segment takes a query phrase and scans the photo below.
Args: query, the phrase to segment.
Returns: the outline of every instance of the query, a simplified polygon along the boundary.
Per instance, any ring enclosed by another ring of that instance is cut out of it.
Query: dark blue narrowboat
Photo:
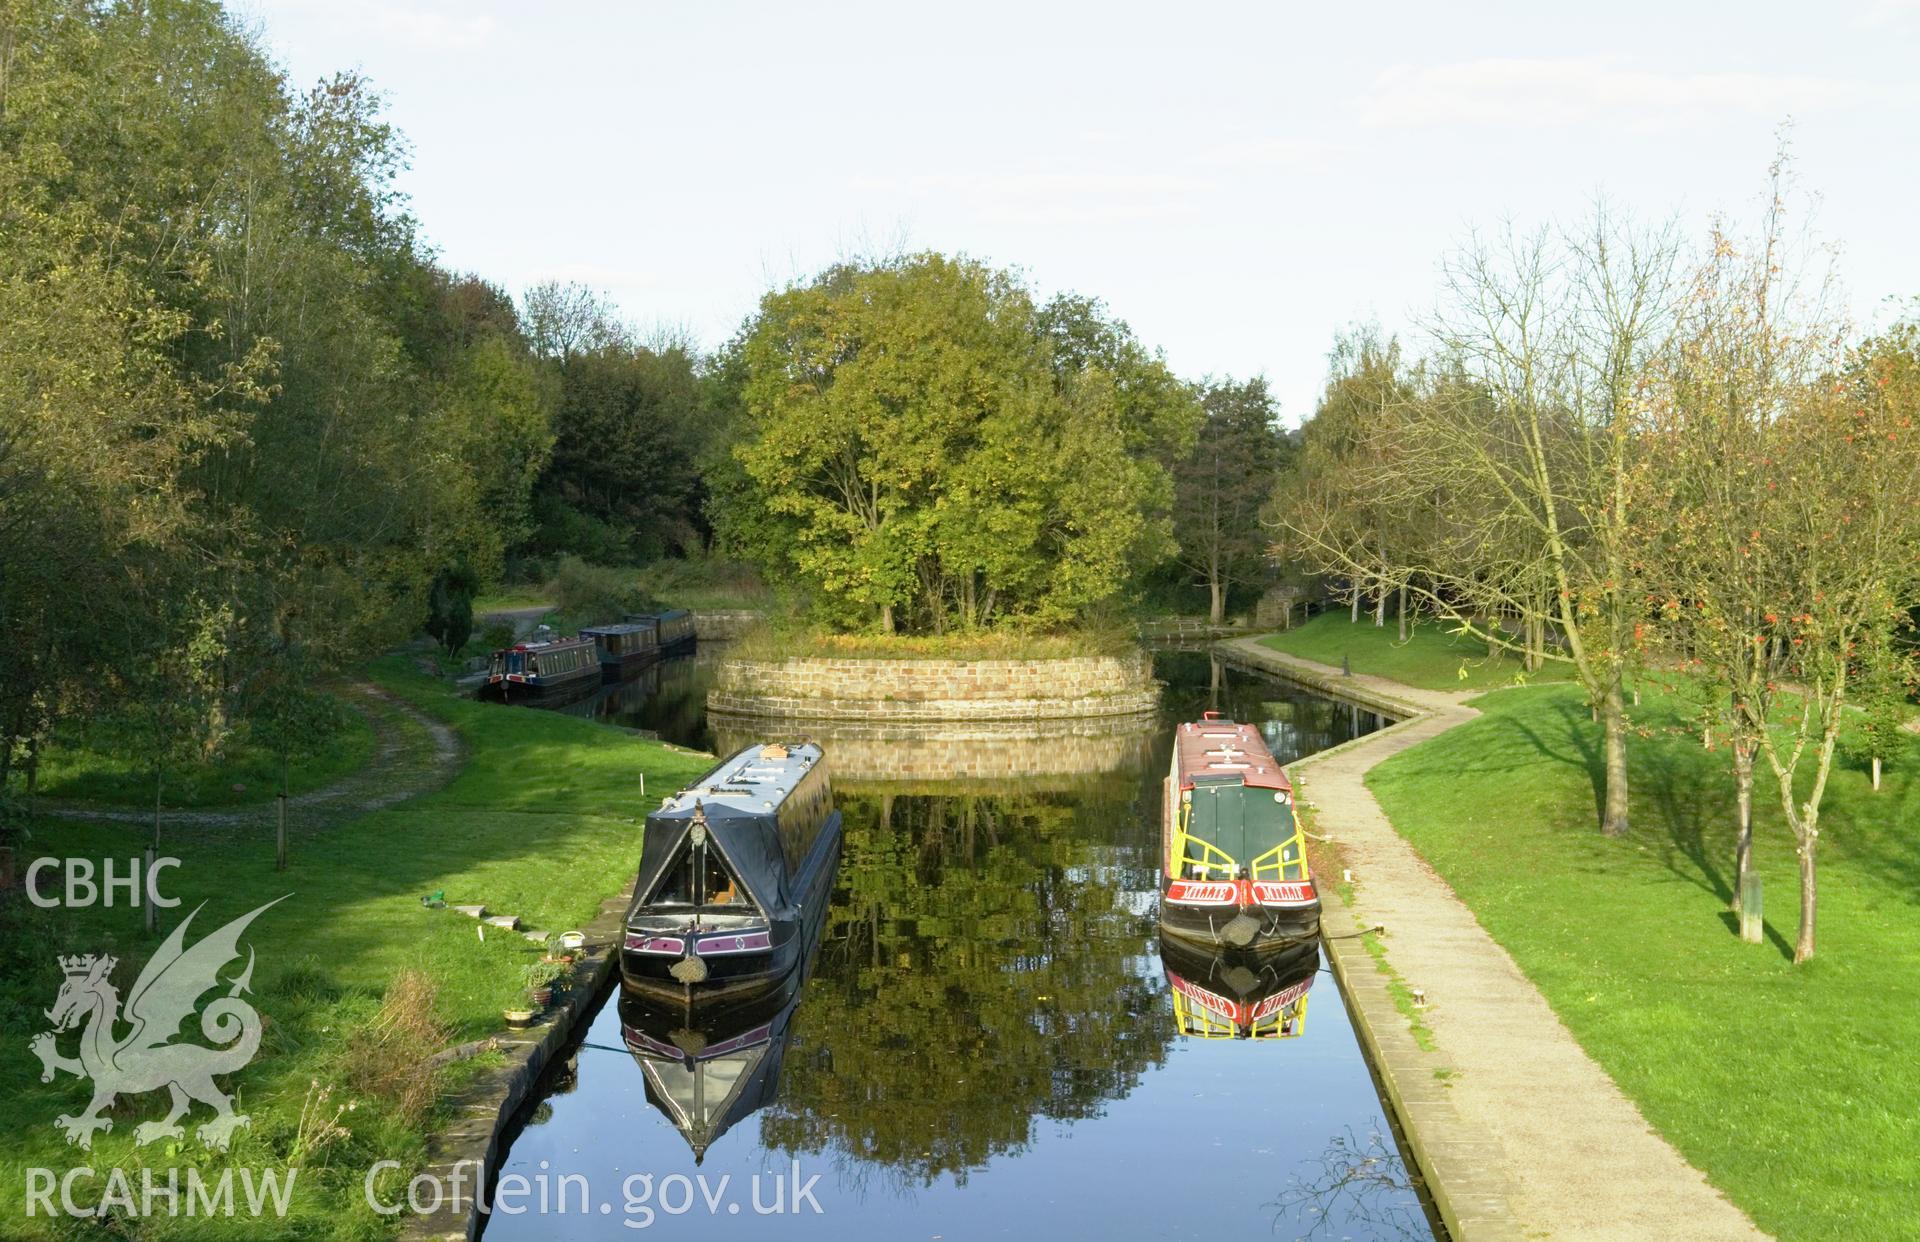
[[[524,642],[492,653],[487,681],[481,687],[482,696],[513,702],[558,700],[587,694],[601,682],[601,672],[595,644],[592,639],[558,637]]]
[[[750,1002],[780,989],[804,959],[823,924],[841,846],[841,815],[834,807],[824,754],[815,743],[749,745],[648,815],[634,895],[626,917],[621,963],[624,987],[683,1009]]]
[[[613,679],[623,679],[661,657],[657,628],[653,623],[624,622],[616,624],[583,628],[580,637],[591,639],[596,645],[599,662],[604,674]]]
[[[654,629],[658,648],[663,655],[689,649],[695,644],[695,625],[692,613],[682,608],[657,613],[627,614],[622,620],[627,623],[649,625]]]
[[[665,1004],[643,992],[623,989],[618,1005],[623,1042],[642,1071],[647,1099],[686,1138],[698,1165],[708,1149],[725,1131],[775,1100],[793,1017],[818,950],[824,918],[812,921],[811,937],[797,966],[761,996],[737,1005],[711,1005],[690,1014],[679,1001]]]

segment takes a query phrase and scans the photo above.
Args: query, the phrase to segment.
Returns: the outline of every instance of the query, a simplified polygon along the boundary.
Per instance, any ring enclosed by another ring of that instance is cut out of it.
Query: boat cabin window
[[[717,851],[710,847],[703,851],[684,849],[663,878],[649,904],[660,905],[679,905],[730,908],[746,908],[752,903]],[[696,855],[704,860],[703,865],[696,865]]]

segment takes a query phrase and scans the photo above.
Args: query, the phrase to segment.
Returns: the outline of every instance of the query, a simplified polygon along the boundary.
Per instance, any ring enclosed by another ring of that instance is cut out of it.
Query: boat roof
[[[1257,726],[1216,718],[1209,718],[1179,725],[1176,732],[1175,770],[1183,790],[1199,784],[1231,784],[1290,791],[1292,785],[1279,764],[1274,760]]]
[[[544,640],[540,640],[517,643],[509,650],[524,652],[537,652],[545,649],[578,645],[592,640],[579,636],[568,636]]]
[[[712,809],[723,807],[748,811],[763,811],[777,807],[794,789],[802,778],[824,758],[821,746],[810,742],[790,743],[756,743],[742,749],[699,780],[666,801],[655,815],[691,814],[697,803]]]
[[[582,637],[631,633],[646,631],[655,628],[651,623],[633,622],[623,622],[582,628],[579,632]]]

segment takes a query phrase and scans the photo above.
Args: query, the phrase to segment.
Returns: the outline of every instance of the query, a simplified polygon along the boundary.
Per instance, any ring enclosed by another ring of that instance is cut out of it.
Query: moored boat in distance
[[[805,743],[748,745],[668,800],[647,817],[638,876],[626,919],[620,967],[625,988],[692,1010],[694,1006],[750,1002],[782,987],[800,965],[822,928],[841,845],[841,815],[833,806],[827,763],[819,745]]]
[[[1296,819],[1291,783],[1266,746],[1258,729],[1206,712],[1201,721],[1178,725],[1164,794],[1160,918],[1162,933],[1200,946],[1271,952],[1319,932],[1320,902],[1307,863],[1304,838]]]
[[[615,624],[582,628],[579,635],[595,642],[599,663],[605,676],[615,680],[623,679],[661,656],[657,626],[649,622],[627,621]]]
[[[1186,1036],[1207,1039],[1288,1039],[1303,1034],[1309,992],[1320,965],[1320,944],[1317,937],[1289,942],[1275,953],[1258,954],[1236,949],[1209,950],[1174,937],[1161,937],[1162,964],[1169,987],[1177,1031]]]
[[[548,700],[586,694],[601,681],[600,665],[594,641],[585,637],[540,637],[492,652],[487,679],[480,689],[481,696],[507,701]]]
[[[624,623],[651,626],[654,630],[659,651],[664,654],[692,647],[696,639],[694,618],[691,612],[682,608],[655,613],[628,613],[623,618]]]

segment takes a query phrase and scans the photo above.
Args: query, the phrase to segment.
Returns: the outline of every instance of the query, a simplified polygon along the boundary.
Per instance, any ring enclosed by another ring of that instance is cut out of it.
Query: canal
[[[694,1031],[607,999],[516,1121],[500,1169],[501,1184],[558,1187],[566,1210],[492,1216],[489,1241],[617,1237],[644,1226],[673,1237],[922,1238],[1061,1236],[1127,1238],[1429,1238],[1434,1236],[1332,976],[1313,945],[1262,982],[1162,954],[1154,922],[1158,797],[1173,724],[1211,707],[1260,726],[1282,761],[1332,746],[1384,723],[1371,714],[1191,651],[1157,653],[1156,672],[1168,684],[1159,722],[1068,737],[826,739],[847,836],[831,912],[809,981],[783,1006]],[[662,667],[648,690],[594,708],[599,718],[703,748],[742,741],[703,713],[708,662]],[[1267,1039],[1225,1039],[1177,978],[1230,997],[1279,995],[1286,1008]],[[994,745],[996,776],[969,775],[954,755]]]

